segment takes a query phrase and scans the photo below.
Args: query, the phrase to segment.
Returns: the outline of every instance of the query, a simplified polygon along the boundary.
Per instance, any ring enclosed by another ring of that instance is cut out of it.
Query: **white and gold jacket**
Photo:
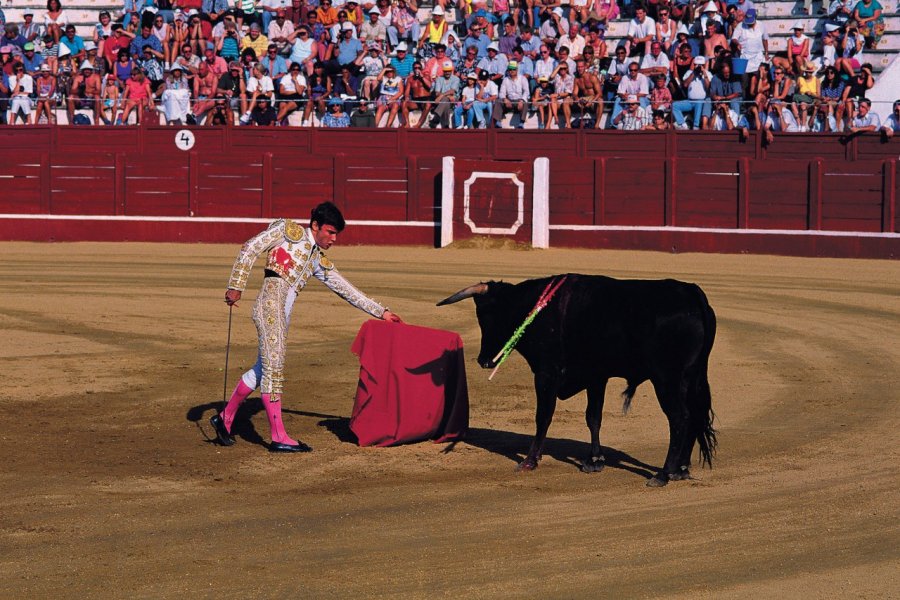
[[[227,288],[244,291],[247,285],[251,268],[260,254],[267,251],[266,268],[276,273],[298,292],[304,288],[310,276],[317,278],[330,289],[352,305],[378,318],[382,318],[385,308],[364,294],[345,279],[315,243],[310,231],[294,221],[287,219],[280,219],[272,222],[266,230],[246,242],[242,247],[234,264]]]

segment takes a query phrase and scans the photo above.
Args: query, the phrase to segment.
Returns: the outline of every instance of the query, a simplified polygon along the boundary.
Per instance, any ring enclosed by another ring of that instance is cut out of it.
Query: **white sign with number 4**
[[[195,144],[195,135],[189,130],[181,130],[176,133],[175,140],[175,144],[180,150],[185,151],[191,150]]]

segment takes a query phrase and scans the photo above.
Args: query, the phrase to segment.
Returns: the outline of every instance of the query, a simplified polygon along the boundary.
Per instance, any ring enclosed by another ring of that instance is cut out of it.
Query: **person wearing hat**
[[[261,27],[258,23],[254,22],[250,24],[248,34],[241,39],[240,46],[241,53],[250,48],[253,50],[256,57],[263,57],[266,53],[269,43],[268,38],[261,33]]]
[[[102,78],[95,70],[94,65],[85,59],[80,66],[78,73],[73,78],[67,101],[67,108],[68,124],[74,123],[75,109],[88,109],[92,111],[94,125],[100,125],[100,110],[102,90]]]
[[[378,76],[387,64],[387,60],[383,55],[380,45],[373,41],[366,44],[367,54],[362,60],[361,66],[363,78],[360,87],[360,97],[370,100],[373,98],[378,82]]]
[[[401,40],[410,43],[417,43],[421,35],[419,22],[417,16],[417,8],[415,0],[397,0],[397,5],[392,9],[390,24],[387,29],[388,38],[392,47],[396,47]]]
[[[373,6],[368,13],[370,19],[362,24],[359,34],[359,38],[361,42],[376,41],[382,45],[386,44],[388,39],[387,28],[380,20],[381,12],[377,7]]]
[[[405,88],[403,79],[399,77],[393,64],[389,64],[378,76],[378,81],[380,84],[379,96],[376,102],[377,109],[375,117],[376,126],[379,126],[384,113],[389,112],[388,117],[385,127],[391,128],[394,120],[403,103],[403,99]]]
[[[416,59],[408,52],[408,48],[406,42],[400,42],[395,50],[395,56],[390,59],[390,64],[395,70],[397,75],[403,78],[407,77],[412,73],[414,64]]]
[[[47,124],[56,124],[56,77],[52,72],[49,64],[45,62],[39,67],[37,76],[34,80],[34,84],[36,96],[34,116],[34,122],[38,123],[42,114],[46,115]]]
[[[554,93],[554,89],[547,75],[543,75],[537,78],[537,84],[532,95],[532,106],[537,116],[539,129],[549,129],[554,115],[551,109],[551,103]]]
[[[453,107],[454,127],[457,129],[472,129],[474,125],[475,114],[474,105],[477,93],[477,75],[473,72],[469,72],[465,78],[465,84],[460,91],[460,101]],[[465,115],[465,124],[463,124],[463,115]]]
[[[330,76],[336,76],[344,65],[349,65],[355,74],[358,69],[357,65],[361,63],[365,54],[365,50],[360,40],[355,37],[356,33],[356,28],[349,21],[344,21],[341,26],[341,36],[340,41],[334,48],[334,58],[327,63],[326,69]]]
[[[629,56],[642,56],[649,52],[650,48],[650,42],[656,37],[656,22],[646,14],[646,9],[642,4],[635,7],[635,17],[629,23],[627,32],[625,37],[627,41],[626,50]]]
[[[42,35],[42,28],[40,24],[36,23],[33,19],[34,14],[32,9],[26,8],[23,13],[23,23],[20,28],[20,32],[27,42],[39,42]]]
[[[327,101],[327,113],[322,117],[321,126],[328,128],[346,128],[350,127],[350,117],[344,110],[344,103],[341,98],[333,97]]]
[[[811,41],[809,37],[804,34],[805,25],[802,21],[798,20],[791,25],[792,35],[786,40],[786,51],[778,53],[772,60],[773,65],[781,67],[793,75],[797,75],[801,74],[804,64],[808,61],[810,54]]]
[[[651,114],[649,109],[641,106],[637,95],[628,95],[623,103],[625,107],[613,120],[613,125],[617,130],[631,131],[642,130],[651,124]]]
[[[167,125],[182,125],[188,122],[187,118],[191,111],[191,87],[185,75],[185,68],[177,63],[172,66],[169,74],[164,80],[157,92]]]
[[[514,127],[522,129],[527,118],[528,104],[530,97],[530,91],[527,79],[518,73],[518,64],[510,63],[507,67],[507,75],[503,80],[499,90],[498,99],[494,104],[492,116],[495,127],[500,128],[505,113],[512,112],[518,115],[519,121]]]
[[[796,85],[792,99],[791,110],[798,123],[805,123],[810,120],[811,115],[810,110],[814,113],[816,105],[821,101],[820,82],[816,75],[817,68],[812,62],[806,61],[801,69],[801,76],[796,79]]]
[[[562,129],[570,126],[572,119],[571,109],[574,98],[575,84],[575,78],[573,74],[569,72],[569,66],[568,62],[560,62],[552,79],[553,89],[550,107],[552,119],[557,122],[558,128]],[[564,118],[559,119],[559,111],[561,106]],[[512,62],[509,66],[513,66]]]
[[[724,22],[722,17],[719,13],[718,6],[714,0],[710,0],[703,6],[700,18],[694,24],[692,28],[692,33],[698,37],[702,37],[707,31],[709,21],[713,21],[716,25],[717,31],[724,32]]]
[[[507,71],[508,61],[507,57],[499,52],[499,45],[495,42],[491,42],[487,49],[487,57],[483,58],[478,64],[479,70],[488,72],[491,79],[499,86],[502,84],[505,75]]]
[[[417,45],[418,50],[421,51],[426,44],[433,45],[441,42],[449,29],[449,25],[444,18],[445,14],[443,7],[438,4],[432,10],[431,20],[427,24],[422,32]]]
[[[40,53],[36,52],[34,43],[29,42],[24,45],[22,61],[27,73],[34,75],[38,72],[41,65],[46,64],[44,57]]]
[[[705,57],[699,56],[693,59],[693,69],[686,73],[682,82],[682,86],[685,91],[686,99],[674,101],[672,105],[672,111],[675,122],[676,129],[688,129],[685,118],[684,113],[690,110],[693,114],[693,129],[705,129],[711,113],[711,105],[709,97],[711,78],[707,67],[708,63]]]
[[[744,89],[748,89],[749,77],[758,70],[760,64],[769,61],[769,37],[763,24],[757,22],[757,11],[754,7],[746,11],[742,24],[736,28],[731,40],[732,47],[740,56],[748,61],[745,71],[744,82]]]
[[[444,130],[450,128],[451,118],[461,85],[460,79],[454,72],[454,65],[448,60],[442,65],[442,75],[433,82],[432,91],[434,95],[434,115],[429,125],[432,129],[436,127],[439,122]]]

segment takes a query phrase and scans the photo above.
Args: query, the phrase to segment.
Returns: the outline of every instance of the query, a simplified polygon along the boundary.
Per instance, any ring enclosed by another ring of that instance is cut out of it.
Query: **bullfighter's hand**
[[[233,306],[237,304],[241,297],[242,293],[240,290],[227,289],[225,295],[225,301],[229,306]]]
[[[391,322],[400,323],[402,322],[402,319],[396,314],[388,310],[385,310],[382,317],[383,320]]]

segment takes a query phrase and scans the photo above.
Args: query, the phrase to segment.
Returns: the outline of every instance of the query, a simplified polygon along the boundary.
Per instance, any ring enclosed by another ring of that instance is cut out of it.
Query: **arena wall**
[[[549,245],[557,246],[896,258],[900,253],[900,223],[897,216],[897,159],[900,140],[883,141],[878,135],[798,134],[780,135],[768,146],[754,131],[745,140],[736,132],[655,132],[466,130],[361,130],[253,128],[192,128],[185,130],[156,126],[109,128],[31,126],[0,128],[0,240],[240,242],[274,217],[304,217],[321,199],[334,199],[351,221],[341,243],[439,245],[444,157],[458,158],[453,178],[463,182],[475,170],[506,168],[526,173],[538,156],[549,158]],[[497,188],[484,188],[472,196],[476,213],[502,215],[509,197],[498,180]],[[192,144],[184,143],[184,132],[189,130]]]

